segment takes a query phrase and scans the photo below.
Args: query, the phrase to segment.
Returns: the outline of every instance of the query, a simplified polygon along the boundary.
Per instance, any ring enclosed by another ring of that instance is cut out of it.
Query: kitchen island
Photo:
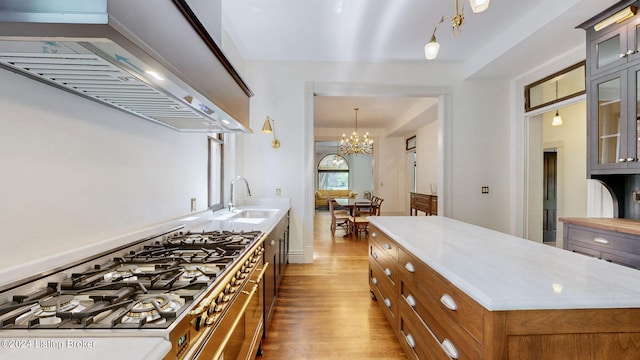
[[[383,217],[369,217],[371,226],[370,259],[370,287],[410,357],[424,359],[636,359],[640,358],[640,271],[443,217]]]

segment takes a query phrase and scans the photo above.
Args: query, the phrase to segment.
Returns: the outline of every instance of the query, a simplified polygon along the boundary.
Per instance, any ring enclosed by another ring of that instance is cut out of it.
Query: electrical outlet
[[[276,188],[275,191],[276,196],[281,196],[281,188]]]
[[[196,198],[191,198],[190,202],[191,206],[191,212],[195,212],[196,210]]]
[[[633,198],[636,203],[640,203],[640,191],[634,191],[633,194]]]
[[[482,194],[488,194],[489,192],[489,187],[487,186],[482,186],[481,191]]]

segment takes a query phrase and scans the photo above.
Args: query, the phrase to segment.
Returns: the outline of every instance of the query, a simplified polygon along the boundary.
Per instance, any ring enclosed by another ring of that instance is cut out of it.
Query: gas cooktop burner
[[[147,323],[156,321],[160,319],[167,320],[162,314],[177,310],[180,306],[178,302],[171,299],[169,295],[161,294],[155,294],[155,295],[141,299],[132,306],[122,320],[123,323],[136,323],[143,322]]]
[[[40,300],[39,303],[40,307],[43,312],[53,312],[53,315],[58,308],[61,311],[69,311],[75,307],[80,303],[71,295],[60,295]]]

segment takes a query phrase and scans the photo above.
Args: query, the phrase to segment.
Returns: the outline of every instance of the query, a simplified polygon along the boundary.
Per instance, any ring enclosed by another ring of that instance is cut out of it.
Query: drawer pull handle
[[[375,285],[379,284],[378,283],[378,281],[376,277],[373,277],[372,279],[372,283]]]
[[[389,298],[385,298],[384,301],[385,307],[386,305],[389,309],[391,307],[392,303],[390,299]]]
[[[593,240],[598,243],[603,244],[609,244],[610,242],[610,241],[604,238],[600,237],[595,237]]]
[[[454,359],[458,359],[459,355],[457,350],[453,344],[450,340],[445,338],[441,345],[444,351],[446,352],[448,356]]]
[[[388,268],[387,267],[384,271],[385,274],[390,277],[392,275],[392,271]]]
[[[405,265],[405,269],[409,272],[413,273],[415,272],[415,268],[413,264],[411,262],[407,262]]]
[[[373,252],[372,255],[372,256],[374,259],[378,259],[378,257],[377,253]]]
[[[390,250],[392,249],[392,247],[389,243],[385,243],[383,246],[385,249]]]
[[[444,293],[440,299],[441,303],[450,310],[454,311],[457,310],[457,304],[453,298],[448,294]]]
[[[407,334],[405,338],[406,338],[407,343],[411,348],[415,348],[416,344],[414,339],[411,334]]]
[[[371,237],[376,238],[377,237],[377,233],[375,231],[371,233]]]
[[[409,295],[406,297],[406,301],[411,307],[415,307],[417,303],[416,302],[415,298],[411,295]]]

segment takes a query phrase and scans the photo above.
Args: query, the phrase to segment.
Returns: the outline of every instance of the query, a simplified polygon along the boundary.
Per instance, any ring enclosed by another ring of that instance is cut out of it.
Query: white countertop
[[[89,359],[94,360],[129,359],[154,360],[163,358],[171,348],[171,343],[163,338],[138,337],[130,338],[98,337],[75,337],[71,336],[63,337],[8,337],[11,333],[0,333],[0,360],[23,360],[46,359],[83,360]]]
[[[379,216],[367,218],[372,223],[403,247],[439,273],[487,309],[492,310],[575,309],[582,308],[615,308],[640,307],[640,271],[517,237],[440,216]]]

